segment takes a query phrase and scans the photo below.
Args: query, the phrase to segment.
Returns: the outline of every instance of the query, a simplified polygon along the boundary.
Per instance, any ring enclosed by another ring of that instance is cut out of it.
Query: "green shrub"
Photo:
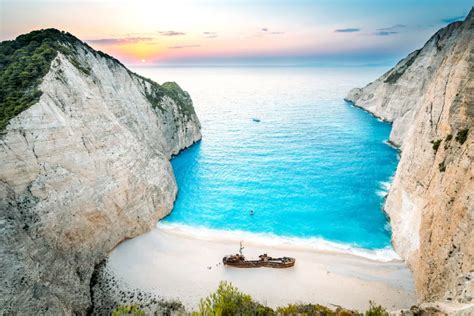
[[[232,316],[236,315],[247,316],[301,316],[344,316],[363,315],[355,311],[349,310],[339,307],[335,311],[329,308],[318,304],[290,304],[286,306],[279,307],[275,310],[269,307],[256,302],[247,294],[241,292],[230,283],[223,281],[219,285],[217,291],[211,294],[206,299],[201,299],[199,311],[191,313],[194,316]],[[387,312],[380,306],[376,306],[371,302],[368,316],[377,316],[381,315],[385,316],[386,314],[381,313],[375,314],[378,312]]]
[[[437,152],[442,140],[440,139],[432,141],[431,140],[433,151],[434,149],[435,153]]]
[[[369,309],[365,312],[365,316],[389,316],[389,314],[382,306],[378,305],[377,306],[374,302],[370,301],[369,304],[370,304]]]
[[[254,301],[253,300],[250,295],[242,293],[230,283],[223,281],[221,281],[216,292],[209,295],[208,297],[200,300],[199,312],[192,313],[197,316],[223,316],[246,315],[274,315],[273,310]]]
[[[245,316],[310,316],[351,316],[355,315],[376,316],[389,316],[388,312],[381,306],[369,300],[370,308],[363,314],[356,311],[349,310],[339,307],[335,311],[329,308],[318,304],[290,304],[283,307],[279,307],[275,310],[269,307],[254,301],[250,295],[241,292],[229,282],[221,281],[216,292],[210,294],[207,298],[201,299],[199,311],[191,313],[194,316],[232,316],[236,315]]]
[[[297,315],[306,316],[343,316],[360,315],[357,312],[344,309],[339,307],[334,311],[327,307],[317,304],[290,304],[283,307],[278,307],[276,311],[276,315],[289,316]]]
[[[461,145],[466,141],[469,130],[468,128],[460,130],[459,130],[455,138]]]
[[[445,162],[444,160],[443,162],[441,162],[438,166],[440,172],[445,172],[446,169]]]
[[[122,305],[112,311],[112,316],[144,316],[145,314],[145,312],[144,311],[140,309],[134,304],[135,305]]]
[[[446,141],[448,142],[452,140],[453,136],[450,134],[446,136]]]

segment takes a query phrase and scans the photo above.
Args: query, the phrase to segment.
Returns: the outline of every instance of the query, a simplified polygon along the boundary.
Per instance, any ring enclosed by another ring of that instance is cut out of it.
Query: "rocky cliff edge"
[[[393,244],[397,252],[406,259],[414,273],[419,302],[437,302],[449,311],[474,312],[473,302],[474,254],[474,84],[474,11],[472,10],[464,21],[450,24],[434,34],[422,48],[410,54],[380,78],[361,89],[357,88],[350,91],[346,99],[357,106],[393,123],[390,141],[401,149],[401,158],[384,208],[390,217],[393,235]]]
[[[146,232],[172,209],[177,189],[169,158],[201,138],[199,122],[188,94],[175,83],[159,84],[133,73],[112,57],[94,50],[70,34],[50,29],[30,33],[8,42],[1,43],[2,53],[0,65],[3,127],[0,142],[0,250],[2,283],[0,287],[0,305],[3,314],[85,314],[90,306],[90,279],[95,266],[120,242]]]

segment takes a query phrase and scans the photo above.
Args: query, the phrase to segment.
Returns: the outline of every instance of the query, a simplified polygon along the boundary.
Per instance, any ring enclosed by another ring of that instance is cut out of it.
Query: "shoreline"
[[[308,252],[314,252],[338,255],[345,255],[378,262],[389,262],[393,261],[404,262],[391,246],[383,248],[369,249],[338,242],[330,241],[320,237],[302,237],[282,236],[269,233],[257,233],[239,230],[223,230],[208,228],[200,226],[192,226],[184,224],[158,222],[154,228],[184,238],[223,242],[237,245],[237,250],[240,241],[245,241],[245,245],[260,247],[269,247],[284,250],[296,250]],[[384,188],[380,192],[388,193],[388,189]]]
[[[251,295],[255,300],[273,307],[294,303],[315,303],[333,307],[337,305],[348,309],[365,310],[369,305],[369,299],[391,310],[408,308],[416,303],[412,276],[405,263],[398,258],[380,261],[332,249],[323,249],[289,242],[283,243],[278,238],[271,243],[272,238],[252,240],[255,234],[239,232],[230,236],[217,230],[217,235],[198,228],[192,228],[193,233],[176,225],[158,223],[155,229],[144,235],[125,241],[112,251],[107,262],[107,269],[129,289],[137,289],[167,299],[179,299],[190,310],[197,309],[200,300],[216,290],[218,283],[222,280],[230,281],[242,291]],[[244,253],[248,258],[255,258],[263,252],[275,257],[285,256],[296,257],[295,267],[287,269],[241,269],[223,266],[221,257],[238,251],[240,239],[245,246]]]

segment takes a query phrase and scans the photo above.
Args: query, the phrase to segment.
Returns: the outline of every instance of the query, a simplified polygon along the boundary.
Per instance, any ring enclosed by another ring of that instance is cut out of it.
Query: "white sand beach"
[[[252,238],[253,234],[246,233],[229,235],[214,230],[212,234],[198,229],[190,230],[159,223],[156,229],[146,234],[122,243],[111,253],[108,263],[108,268],[113,274],[131,288],[138,288],[170,299],[179,298],[188,309],[198,308],[199,300],[215,290],[221,280],[230,281],[241,290],[251,295],[256,300],[273,307],[297,302],[304,303],[315,303],[331,306],[337,305],[352,309],[363,310],[367,308],[370,299],[390,310],[407,308],[416,303],[412,275],[404,263],[399,258],[385,262],[373,260],[356,255],[345,254],[340,251],[323,250],[293,243],[284,243],[278,241],[271,244],[258,239]],[[241,269],[223,266],[221,262],[224,255],[238,252],[240,239],[245,246],[244,253],[247,258],[256,258],[259,254],[266,253],[273,257],[288,256],[296,258],[295,267],[287,269]]]

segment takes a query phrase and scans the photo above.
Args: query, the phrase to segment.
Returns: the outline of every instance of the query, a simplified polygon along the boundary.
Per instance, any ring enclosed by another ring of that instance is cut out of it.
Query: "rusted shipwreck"
[[[259,256],[260,260],[246,260],[245,257],[239,254],[234,255],[229,255],[224,257],[223,260],[224,265],[242,268],[257,268],[261,267],[278,268],[288,268],[294,266],[295,262],[295,259],[289,257],[273,258],[264,254]]]
[[[261,267],[278,268],[286,268],[293,267],[295,263],[295,258],[288,257],[274,258],[271,257],[266,254],[260,255],[258,260],[246,260],[245,256],[242,253],[243,248],[241,243],[240,247],[239,254],[232,255],[228,255],[223,258],[223,264],[226,265],[241,268],[257,268]]]

